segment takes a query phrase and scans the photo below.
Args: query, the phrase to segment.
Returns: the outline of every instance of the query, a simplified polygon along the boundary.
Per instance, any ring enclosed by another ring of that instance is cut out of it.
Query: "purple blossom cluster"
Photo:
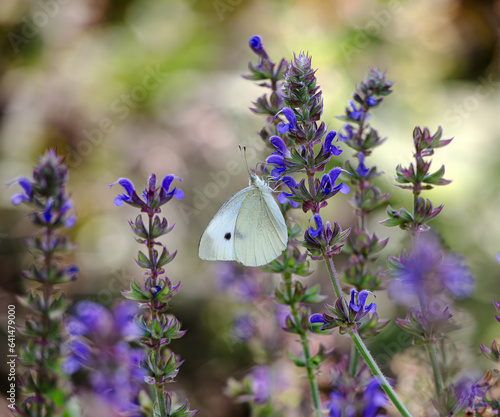
[[[86,379],[94,393],[98,397],[106,404],[114,415],[125,414],[132,416],[144,416],[139,401],[139,394],[143,389],[144,378],[147,372],[139,366],[145,354],[141,348],[135,347],[126,341],[140,336],[139,329],[134,321],[134,317],[139,311],[137,305],[129,301],[123,301],[119,303],[110,311],[100,304],[89,301],[81,301],[74,306],[75,313],[66,323],[67,330],[71,337],[67,348],[66,357],[63,364],[63,369],[67,374],[72,375],[77,373],[86,375]]]

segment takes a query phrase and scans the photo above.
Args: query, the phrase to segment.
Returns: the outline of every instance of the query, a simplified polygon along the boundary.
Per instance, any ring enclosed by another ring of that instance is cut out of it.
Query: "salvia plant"
[[[31,208],[30,219],[39,231],[26,240],[26,247],[34,257],[34,262],[23,274],[24,278],[32,282],[27,295],[19,299],[28,311],[28,317],[21,330],[27,341],[20,352],[19,361],[26,371],[19,380],[25,398],[16,409],[18,415],[27,416],[70,416],[69,407],[71,392],[68,381],[62,370],[65,343],[67,339],[63,317],[68,307],[68,301],[60,289],[59,285],[76,280],[78,269],[75,265],[67,266],[61,257],[75,248],[65,230],[75,225],[76,217],[73,210],[73,203],[67,191],[68,169],[56,151],[51,149],[39,158],[38,164],[34,166],[32,179],[21,177],[14,181],[21,186],[23,192],[13,195],[12,200],[13,205],[25,204]]]
[[[450,144],[439,127],[433,134],[428,128],[414,127],[412,163],[396,167],[395,186],[412,193],[410,208],[394,208],[388,204],[390,196],[378,180],[382,173],[369,158],[386,140],[371,123],[371,116],[392,92],[393,84],[385,72],[372,68],[358,85],[339,120],[344,124],[338,133],[325,122],[322,93],[311,56],[302,52],[276,64],[269,56],[259,36],[253,36],[248,44],[257,57],[244,77],[262,87],[265,93],[252,104],[251,111],[266,118],[259,135],[267,150],[262,168],[269,181],[274,181],[278,200],[287,225],[289,241],[281,256],[258,271],[227,265],[220,267],[219,289],[232,299],[226,303],[229,331],[223,336],[230,350],[239,344],[247,344],[255,365],[239,379],[230,378],[225,393],[248,405],[252,416],[287,416],[288,410],[276,400],[291,382],[284,377],[285,363],[306,378],[295,405],[303,415],[342,417],[394,415],[394,407],[401,416],[412,416],[399,393],[398,380],[388,380],[364,341],[375,341],[388,326],[404,333],[426,361],[426,377],[433,392],[423,399],[427,416],[496,416],[499,409],[500,344],[497,339],[476,349],[496,365],[481,377],[467,375],[458,365],[462,346],[453,333],[461,324],[454,316],[460,311],[460,301],[473,293],[475,283],[464,259],[444,246],[431,223],[445,208],[427,198],[427,192],[451,182],[444,178],[445,168],[431,169],[434,152]],[[174,228],[161,214],[162,207],[173,199],[183,199],[184,192],[172,184],[180,178],[169,174],[159,183],[153,173],[140,196],[131,181],[121,177],[117,182],[125,191],[114,199],[117,206],[128,204],[141,212],[129,224],[137,242],[144,246],[135,259],[145,278],[131,281],[130,289],[122,291],[126,299],[110,311],[97,303],[85,300],[74,305],[72,318],[67,316],[68,304],[58,285],[75,279],[78,268],[63,265],[61,255],[74,247],[63,231],[76,223],[73,206],[66,189],[69,171],[54,150],[48,150],[35,167],[32,180],[23,177],[15,180],[23,191],[11,197],[14,205],[23,203],[32,207],[31,220],[41,230],[26,242],[36,261],[24,276],[34,282],[23,301],[30,314],[22,330],[28,341],[19,354],[26,372],[19,381],[25,395],[16,410],[20,416],[79,416],[71,405],[75,394],[67,380],[78,373],[86,373],[91,389],[108,404],[112,414],[155,417],[178,417],[195,415],[188,402],[179,402],[168,387],[176,378],[183,360],[169,349],[170,342],[186,334],[177,318],[170,313],[171,301],[181,288],[166,276],[166,266],[176,258],[159,240]],[[381,224],[402,229],[409,243],[399,254],[381,259],[389,240],[371,231],[376,213],[385,208],[388,218]],[[344,228],[328,217],[325,209],[338,193],[346,195],[354,213],[354,225]],[[378,317],[374,291],[384,291],[405,313],[393,322]],[[318,285],[308,286],[302,282],[323,262],[334,293],[333,299],[321,293]],[[348,356],[332,351],[317,342],[337,332],[352,342]],[[500,301],[495,300],[495,318],[500,324]],[[298,211],[308,214],[308,224],[299,222]],[[281,277],[276,283],[261,277],[271,274]]]
[[[148,181],[148,185],[142,194],[142,198],[138,195],[131,181],[125,178],[121,178],[113,184],[120,184],[126,192],[119,195],[114,200],[116,206],[121,206],[125,203],[140,210],[140,214],[129,223],[138,243],[145,246],[145,251],[139,251],[136,262],[139,267],[145,270],[145,281],[141,284],[132,279],[130,289],[122,293],[127,299],[137,301],[140,308],[147,310],[147,314],[136,316],[136,322],[141,334],[141,341],[145,350],[145,355],[140,365],[146,371],[145,382],[155,387],[155,398],[153,410],[154,416],[165,417],[169,416],[182,417],[193,416],[198,410],[190,410],[188,401],[173,409],[172,396],[167,390],[166,385],[174,381],[182,362],[177,355],[166,349],[171,340],[181,338],[185,333],[176,317],[167,313],[172,299],[180,289],[180,282],[174,285],[165,274],[165,266],[174,260],[177,251],[172,253],[157,239],[173,230],[166,218],[160,218],[161,207],[173,198],[182,199],[184,192],[176,187],[170,190],[173,181],[179,178],[173,175],[167,175],[158,186],[156,175],[152,174]],[[143,212],[147,221],[143,220]]]

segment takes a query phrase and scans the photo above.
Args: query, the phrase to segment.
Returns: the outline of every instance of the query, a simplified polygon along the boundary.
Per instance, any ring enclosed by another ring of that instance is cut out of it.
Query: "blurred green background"
[[[249,146],[249,164],[253,166],[267,156],[256,133],[265,122],[247,109],[263,91],[254,84],[241,78],[250,60],[257,61],[246,43],[251,36],[259,33],[272,60],[290,59],[294,52],[310,51],[325,101],[324,121],[337,131],[343,125],[334,117],[342,113],[355,87],[369,68],[381,67],[395,83],[393,94],[374,113],[371,122],[387,140],[370,158],[387,173],[380,184],[392,193],[391,206],[410,205],[410,195],[393,186],[394,167],[411,161],[412,129],[417,125],[435,130],[441,124],[445,137],[455,137],[454,142],[434,157],[433,168],[446,164],[446,178],[454,180],[451,185],[423,194],[436,205],[445,204],[441,217],[433,223],[450,249],[465,256],[478,284],[474,298],[462,303],[464,327],[458,337],[470,346],[469,362],[487,366],[477,355],[479,343],[488,344],[500,333],[493,319],[492,297],[500,298],[500,268],[495,259],[500,249],[500,168],[499,139],[500,82],[498,37],[500,2],[492,0],[385,1],[365,0],[272,1],[260,0],[40,0],[36,1],[0,0],[0,183],[5,184],[19,175],[29,176],[37,156],[50,146],[66,156],[70,171],[70,186],[79,219],[71,233],[79,248],[72,257],[81,270],[79,280],[65,289],[74,300],[89,298],[109,305],[139,272],[133,259],[138,249],[126,222],[137,214],[132,207],[115,208],[112,201],[121,190],[107,187],[120,177],[128,177],[141,190],[152,171],[161,178],[172,172],[183,179],[184,200],[168,203],[166,217],[177,226],[164,240],[170,250],[180,250],[175,262],[169,265],[168,277],[184,286],[172,309],[190,331],[172,346],[186,360],[179,375],[180,386],[204,416],[235,415],[243,410],[222,394],[226,378],[253,365],[250,353],[242,346],[232,353],[217,335],[217,327],[227,325],[228,299],[215,286],[216,266],[198,259],[197,245],[202,232],[223,201],[249,181],[237,145]],[[6,187],[0,195],[0,263],[2,305],[7,305],[26,288],[19,271],[31,262],[21,242],[32,231],[25,208],[14,208],[9,201],[14,190]],[[392,238],[382,257],[398,253],[406,235],[401,231],[382,227],[376,222],[386,217],[383,209],[370,227],[380,235]],[[328,207],[330,219],[347,229],[354,221],[346,197],[338,197]],[[381,295],[378,299],[382,318],[402,313]],[[321,282],[326,293],[332,294],[321,265],[306,282]],[[351,154],[346,150],[338,164]]]

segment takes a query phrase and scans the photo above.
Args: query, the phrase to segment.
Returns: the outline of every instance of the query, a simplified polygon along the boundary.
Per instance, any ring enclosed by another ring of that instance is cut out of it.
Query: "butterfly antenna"
[[[243,160],[245,164],[248,173],[251,177],[252,174],[248,166],[248,163],[246,153],[246,147],[244,146],[239,145],[240,152]]]

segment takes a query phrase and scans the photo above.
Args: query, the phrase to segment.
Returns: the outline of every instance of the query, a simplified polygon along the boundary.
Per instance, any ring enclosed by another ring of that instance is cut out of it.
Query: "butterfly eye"
[[[231,238],[231,233],[229,232],[225,234],[224,237],[226,240],[230,240]]]

